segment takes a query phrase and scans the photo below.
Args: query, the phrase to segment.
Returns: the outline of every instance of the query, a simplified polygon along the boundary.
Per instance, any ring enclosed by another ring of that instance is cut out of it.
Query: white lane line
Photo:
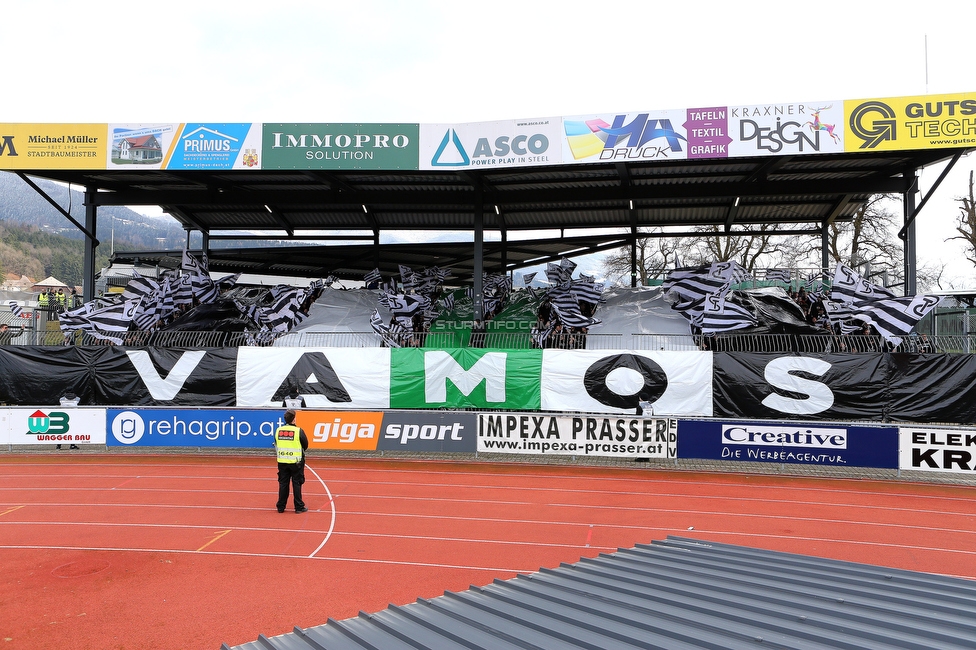
[[[405,561],[382,559],[375,559],[325,556],[319,557],[266,553],[253,553],[214,551],[198,551],[178,549],[148,548],[68,546],[15,545],[0,546],[0,550],[51,550],[96,551],[185,554],[242,557],[257,557],[295,559],[309,559],[342,562],[394,565],[495,572],[529,573],[538,571],[540,567],[528,568],[519,568],[493,567]]]
[[[313,468],[309,467],[306,460],[306,469],[310,470],[312,473],[319,481],[325,490],[329,498],[329,502],[331,507],[331,520],[329,529],[325,537],[321,543],[308,557],[313,557],[323,548],[330,538],[334,530],[336,519],[336,509],[334,500],[331,492],[326,484]]]

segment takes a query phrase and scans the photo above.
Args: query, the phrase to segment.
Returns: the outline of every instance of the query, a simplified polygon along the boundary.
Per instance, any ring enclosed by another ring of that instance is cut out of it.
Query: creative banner
[[[543,354],[542,377],[542,409],[549,411],[570,411],[604,413],[635,413],[641,401],[650,402],[654,415],[712,415],[712,363],[710,353],[693,351],[617,351],[603,350],[581,351],[546,350]]]
[[[677,423],[673,419],[601,417],[567,417],[512,413],[480,414],[478,441],[478,452],[486,452],[543,455],[599,456],[633,458],[669,458],[675,455]]]
[[[293,384],[310,408],[323,408],[357,410],[385,409],[390,407],[391,350],[386,348],[341,348],[241,347],[238,355],[236,384],[237,388],[236,402],[238,406],[256,406],[281,407],[288,388]]]
[[[209,409],[108,409],[103,422],[104,440],[108,446],[232,448],[268,448],[271,457],[275,430],[284,423],[282,410]]]
[[[924,471],[942,473],[957,473],[971,475],[976,471],[976,430],[969,429],[916,426],[903,426],[898,429],[899,441],[899,469]]]
[[[424,124],[420,126],[420,168],[425,170],[515,167],[559,164],[563,154],[560,142],[562,119],[555,117],[465,124]]]
[[[870,427],[831,423],[816,424],[776,421],[756,422],[701,420],[682,420],[678,424],[677,458],[682,459],[706,459],[739,462],[771,462],[775,463],[884,468],[896,468],[898,464],[898,436],[895,427]]]
[[[970,147],[976,144],[976,93],[931,95],[844,101],[847,118],[846,151],[900,150],[960,147]]]
[[[276,124],[267,123],[263,125],[262,169],[351,169],[418,170],[420,130],[419,124],[323,124],[301,123]]]
[[[107,125],[103,124],[0,124],[0,168],[9,170],[28,169],[106,169],[106,159]]]
[[[402,348],[391,350],[390,403],[391,408],[477,408],[538,410],[540,406],[540,382],[542,350],[513,350],[499,351],[467,349],[430,350]]]
[[[17,408],[4,411],[7,421],[3,424],[8,425],[8,444],[19,445],[48,444],[52,445],[63,444],[106,444],[105,431],[106,409],[96,408],[53,407],[40,409],[32,408]]]

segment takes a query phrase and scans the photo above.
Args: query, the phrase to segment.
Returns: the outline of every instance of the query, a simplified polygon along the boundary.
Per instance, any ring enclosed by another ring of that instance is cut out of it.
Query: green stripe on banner
[[[465,349],[431,350],[402,348],[391,350],[390,408],[476,408],[499,409],[539,409],[541,405],[541,380],[542,350],[479,350]]]

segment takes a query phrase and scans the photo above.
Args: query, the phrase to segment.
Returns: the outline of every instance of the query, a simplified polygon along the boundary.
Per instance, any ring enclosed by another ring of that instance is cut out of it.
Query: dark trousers
[[[304,461],[297,463],[278,463],[278,478],[279,488],[277,506],[278,511],[286,509],[289,493],[289,484],[293,485],[294,499],[294,505],[296,510],[301,510],[306,506],[302,498],[301,487],[305,480],[304,472],[305,466]]]

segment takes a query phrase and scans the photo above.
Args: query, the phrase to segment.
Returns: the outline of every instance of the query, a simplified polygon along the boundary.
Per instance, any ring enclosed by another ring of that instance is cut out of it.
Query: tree
[[[881,194],[873,196],[859,208],[851,220],[842,222],[831,222],[828,227],[828,256],[832,261],[842,263],[854,268],[868,264],[873,269],[896,271],[898,266],[896,262],[903,255],[901,245],[892,234],[898,223],[896,215],[890,209],[892,199],[890,195]]]
[[[679,251],[684,243],[683,237],[670,238],[662,235],[664,230],[658,227],[639,232],[650,236],[638,237],[636,241],[636,250],[637,272],[640,285],[647,285],[649,280],[665,277],[669,269],[679,263]],[[604,258],[604,269],[611,283],[630,286],[631,270],[631,249],[629,245],[614,250]]]
[[[976,195],[974,195],[974,172],[970,171],[969,179],[968,196],[962,196],[955,199],[959,204],[959,213],[956,220],[956,230],[959,234],[946,240],[959,239],[965,243],[964,252],[966,259],[976,265]]]

